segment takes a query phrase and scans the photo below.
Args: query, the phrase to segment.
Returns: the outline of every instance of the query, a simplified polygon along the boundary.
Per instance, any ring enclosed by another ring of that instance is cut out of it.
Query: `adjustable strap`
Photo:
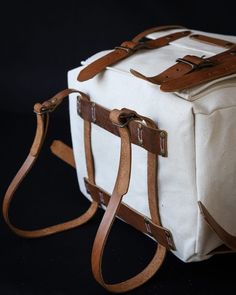
[[[128,127],[130,132],[131,142],[143,148],[152,153],[162,155],[160,156],[167,157],[167,135],[166,131],[156,128],[157,127],[148,126],[142,122],[133,119],[132,114],[129,119],[130,121]],[[78,96],[77,110],[78,114],[86,121],[91,122],[112,133],[117,136],[120,136],[119,130],[119,126],[112,123],[109,117],[111,112],[110,110],[94,102],[90,101],[86,99],[82,96]]]
[[[163,263],[167,249],[160,244],[157,244],[157,248],[153,258],[146,268],[141,272],[132,278],[120,283],[112,284],[106,283],[103,278],[102,269],[102,264],[104,249],[115,217],[119,210],[123,196],[127,193],[130,181],[131,165],[131,142],[129,128],[128,129],[130,114],[135,115],[124,108],[121,111],[113,110],[110,115],[111,122],[117,126],[120,134],[121,142],[120,162],[116,181],[114,189],[103,218],[97,232],[92,251],[92,268],[95,279],[105,288],[109,291],[119,293],[131,290],[143,284],[153,276]],[[156,169],[156,157],[152,157],[155,163],[151,164],[151,157],[147,163],[152,165],[148,167],[149,171],[148,176],[149,174],[148,186],[150,186],[148,191],[150,199],[157,198],[156,177],[155,173]],[[152,208],[151,213],[151,218],[154,223],[159,224],[159,216],[156,209]],[[141,121],[144,119],[136,114],[133,118]],[[126,124],[124,121],[127,117]],[[155,181],[151,183],[154,179],[155,176]]]
[[[201,213],[209,226],[224,243],[225,245],[231,249],[231,250],[236,251],[236,236],[234,236],[227,232],[213,217],[202,203],[202,202],[199,201],[198,203]]]
[[[94,61],[85,67],[79,74],[77,79],[82,82],[91,79],[99,73],[106,69],[107,66],[110,66],[123,59],[131,55],[137,51],[141,49],[154,49],[162,47],[167,45],[171,42],[178,39],[185,37],[191,33],[190,31],[183,31],[161,37],[154,40],[150,40],[142,42],[140,40],[148,34],[155,32],[176,28],[184,28],[177,26],[166,26],[159,28],[153,28],[142,33],[138,35],[131,41],[126,41],[109,53],[102,57]]]
[[[9,208],[13,197],[15,192],[25,177],[31,169],[38,157],[46,136],[49,120],[49,113],[53,111],[69,94],[73,93],[77,93],[86,99],[86,96],[82,93],[76,90],[71,89],[67,89],[56,94],[51,100],[46,101],[42,104],[37,103],[34,107],[37,119],[37,126],[35,138],[27,158],[22,166],[12,181],[8,188],[3,201],[3,216],[10,229],[18,235],[27,238],[36,238],[50,235],[70,229],[77,227],[85,223],[93,217],[96,212],[99,204],[95,201],[92,202],[88,210],[84,214],[79,217],[69,221],[59,224],[36,230],[25,230],[18,228],[11,223],[9,216]],[[55,141],[52,146],[52,151],[57,151],[56,153],[63,159],[66,151],[66,147]],[[85,128],[86,132],[85,136],[88,147],[90,144],[90,139],[89,128]],[[74,166],[74,160],[72,156],[66,157],[67,161],[70,165]],[[88,175],[91,181],[93,180],[93,176],[91,172],[88,172]]]
[[[166,92],[170,92],[179,91],[183,89],[193,87],[205,82],[211,81],[216,79],[222,77],[232,74],[236,72],[236,45],[227,50],[221,53],[208,58],[187,55],[182,58],[178,58],[176,61],[177,63],[161,73],[155,76],[148,77],[137,71],[132,69],[130,70],[133,75],[137,77],[158,85],[161,85],[160,89]]]

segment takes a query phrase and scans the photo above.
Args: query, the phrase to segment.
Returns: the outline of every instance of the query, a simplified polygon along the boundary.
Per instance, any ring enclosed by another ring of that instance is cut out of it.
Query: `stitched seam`
[[[201,115],[210,116],[214,114],[214,113],[218,111],[230,109],[232,108],[236,108],[236,105],[230,105],[232,106],[221,107],[217,109],[216,109],[209,113],[197,112],[193,113],[196,115]]]
[[[195,175],[195,192],[196,206],[197,206],[197,202],[199,198],[198,192],[197,179],[197,161],[196,144],[196,115],[194,112],[193,108],[192,107],[193,118],[193,122],[194,142],[194,153]],[[195,238],[195,242],[194,253],[197,257],[198,256],[197,251],[198,244],[199,240],[199,226],[200,220],[199,211],[197,207],[197,216],[196,215],[197,221],[196,231]]]

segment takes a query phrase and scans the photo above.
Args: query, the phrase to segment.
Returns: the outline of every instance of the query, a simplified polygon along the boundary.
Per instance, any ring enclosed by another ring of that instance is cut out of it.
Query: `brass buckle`
[[[115,49],[118,49],[126,51],[128,53],[130,53],[134,51],[135,50],[124,46],[116,46]]]
[[[50,113],[54,111],[57,106],[56,105],[50,108],[42,107],[40,112],[38,112],[34,110],[34,114],[35,113],[38,115],[42,115],[46,113]]]
[[[190,66],[191,66],[192,70],[194,70],[206,67],[212,66],[214,65],[213,62],[209,61],[208,59],[204,59],[204,56],[199,57],[203,60],[203,62],[199,64],[196,64],[183,58],[180,58],[176,59],[176,62],[181,62],[186,64]]]
[[[120,124],[113,122],[111,123],[114,125],[120,128],[123,128],[127,126],[130,122],[131,121],[135,118],[135,114],[130,114],[132,115],[122,117],[127,120],[125,122]]]

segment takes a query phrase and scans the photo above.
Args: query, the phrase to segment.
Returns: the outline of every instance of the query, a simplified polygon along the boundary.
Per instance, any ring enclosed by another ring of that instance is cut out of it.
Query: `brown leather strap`
[[[169,250],[175,250],[175,247],[172,235],[170,231],[162,226],[158,225],[161,222],[158,214],[158,224],[155,224],[153,221],[127,205],[125,203],[121,203],[117,216],[133,227],[147,235],[153,236],[157,242],[164,246]],[[153,160],[149,152],[148,176],[149,181],[153,184],[148,186],[149,192],[148,194],[149,198],[149,208],[153,211],[151,215],[153,216],[158,213],[158,207],[156,193],[158,192],[154,189],[156,186],[156,180],[157,182],[156,173],[157,169],[151,165],[156,166],[156,156]],[[95,184],[90,182],[87,178],[84,178],[85,185],[87,192],[91,195],[92,199],[103,206],[107,206],[110,200],[111,195],[101,188]],[[71,165],[71,158],[74,163],[74,157],[72,148],[60,141],[55,140],[52,146],[54,155],[55,155],[65,162]]]
[[[229,233],[219,225],[215,219],[213,217],[202,203],[202,202],[199,201],[198,203],[201,213],[206,221],[207,223],[210,227],[224,243],[227,247],[228,246],[231,250],[236,251],[236,236],[234,236]]]
[[[161,73],[155,76],[151,77],[147,77],[139,72],[132,69],[130,69],[130,72],[135,76],[142,79],[150,82],[154,84],[162,85],[164,83],[168,81],[172,81],[173,79],[181,77],[189,73],[198,68],[199,69],[204,67],[208,67],[213,65],[213,64],[210,60],[206,60],[202,58],[196,56],[188,55],[187,55],[182,58],[176,59],[177,63]]]
[[[132,40],[134,42],[138,42],[142,40],[145,37],[150,34],[159,32],[164,31],[177,29],[181,29],[186,30],[187,28],[183,26],[177,25],[164,25],[166,26],[162,26],[154,27],[150,28],[142,32],[135,36]]]
[[[112,195],[96,235],[92,251],[92,268],[95,279],[105,288],[110,291],[118,293],[129,291],[143,284],[153,276],[162,264],[166,253],[166,248],[159,244],[157,244],[157,250],[152,260],[144,270],[132,278],[120,283],[112,284],[106,283],[103,278],[102,271],[102,263],[104,248],[116,215],[120,207],[123,196],[127,193],[130,181],[131,165],[131,142],[128,123],[124,125],[124,118],[126,115],[128,121],[130,117],[127,111],[121,110],[122,111],[115,110],[111,112],[110,117],[111,121],[118,126],[120,126],[119,131],[121,139],[121,148],[119,168],[115,185]],[[152,220],[158,224],[159,220],[158,212],[151,211],[152,216]],[[156,192],[156,188],[148,191],[152,194]],[[152,183],[155,187],[156,182]],[[136,119],[143,120],[140,117]]]
[[[154,84],[161,85],[161,91],[171,92],[178,91],[187,88],[193,87],[205,82],[211,81],[221,77],[235,73],[236,64],[236,46],[233,46],[228,50],[210,57],[206,59],[202,57],[188,55],[182,58],[177,59],[177,63],[161,73],[155,76],[151,77],[147,77],[139,72],[132,69],[130,70],[132,74],[139,78],[143,79],[150,82]]]
[[[50,148],[53,154],[68,164],[74,168],[76,168],[75,160],[74,157],[72,149],[65,144],[61,141],[57,140],[54,140]]]
[[[69,221],[59,224],[36,230],[25,230],[18,228],[12,224],[9,218],[9,208],[13,197],[15,192],[25,177],[31,169],[37,159],[44,141],[47,131],[49,119],[49,112],[51,112],[63,101],[65,97],[72,93],[77,93],[85,98],[84,94],[76,90],[71,89],[67,89],[60,92],[51,99],[47,101],[42,104],[36,104],[34,108],[37,118],[37,126],[35,138],[27,158],[22,166],[12,181],[8,188],[3,201],[3,216],[10,229],[18,235],[27,238],[36,238],[46,236],[67,230],[73,228],[77,227],[85,223],[93,217],[97,210],[98,206],[97,202],[92,202],[88,210],[84,214],[79,217]],[[54,142],[52,149],[54,152],[59,146],[61,147],[60,151],[57,149],[57,153],[62,158],[64,158],[65,150],[65,146]],[[74,161],[72,157],[67,158],[67,160],[74,167]],[[89,129],[85,136],[90,140]]]
[[[190,36],[191,39],[212,45],[218,46],[226,48],[230,48],[235,45],[235,43],[225,40],[217,38],[214,38],[209,36],[198,34],[194,34]]]
[[[151,127],[146,125],[142,122],[134,120],[131,120],[128,126],[130,133],[132,143],[144,148],[148,151],[152,153],[161,155],[165,157],[167,156],[167,135],[166,131]],[[78,113],[85,121],[92,122],[97,125],[114,134],[115,135],[119,136],[119,127],[112,123],[109,118],[111,111],[107,109],[96,103],[87,100],[79,96],[78,99]],[[132,115],[136,115],[132,113],[130,119],[132,119]]]
[[[232,56],[232,58],[220,64],[208,69],[204,69],[200,71],[192,72],[180,78],[177,78],[170,81],[164,82],[161,86],[161,90],[167,92],[179,91],[188,88],[194,87],[204,83],[212,81],[216,79],[224,77],[236,73],[236,56]]]
[[[117,216],[133,227],[142,232],[155,238],[156,241],[165,247],[169,250],[175,250],[175,246],[174,243],[173,238],[170,231],[162,226],[155,223],[150,219],[135,210],[124,203],[121,203],[118,211]],[[111,195],[97,185],[91,184],[86,178],[84,179],[87,191],[91,195],[92,199],[104,206],[108,207],[107,206],[111,198]],[[155,207],[151,209],[157,211]]]
[[[168,45],[172,41],[185,37],[191,33],[190,31],[183,31],[167,35],[154,40],[150,40],[143,42],[134,41],[134,40],[130,41],[126,41],[109,53],[102,57],[94,61],[88,65],[82,70],[80,72],[77,79],[82,82],[91,79],[99,73],[106,69],[107,66],[110,66],[123,59],[131,55],[135,52],[141,49],[154,49]]]

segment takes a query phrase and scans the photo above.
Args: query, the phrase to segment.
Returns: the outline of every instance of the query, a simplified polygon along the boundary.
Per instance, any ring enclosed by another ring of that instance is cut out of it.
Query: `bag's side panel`
[[[236,108],[235,87],[223,88],[213,92],[201,99],[195,107],[196,152],[196,167],[198,200],[206,206],[210,213],[225,230],[234,235],[236,234],[235,226],[236,206],[236,113]],[[199,212],[198,231],[197,237],[196,252],[202,258],[223,243],[209,227]]]

